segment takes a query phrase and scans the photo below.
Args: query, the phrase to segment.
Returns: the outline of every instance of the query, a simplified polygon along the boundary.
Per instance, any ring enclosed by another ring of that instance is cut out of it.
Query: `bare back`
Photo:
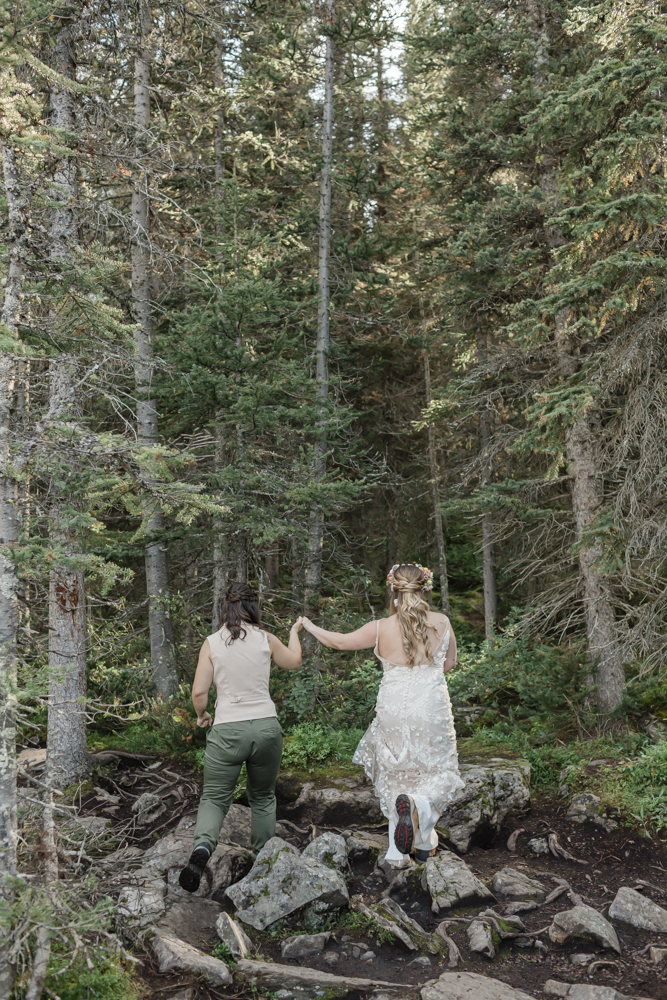
[[[393,615],[388,618],[380,620],[379,626],[378,653],[392,664],[407,666],[407,662],[397,615]],[[445,633],[450,626],[449,620],[443,613],[429,612],[427,619],[427,628],[431,645],[431,653],[435,652]],[[423,644],[419,643],[418,654],[415,662],[421,664],[428,662]]]

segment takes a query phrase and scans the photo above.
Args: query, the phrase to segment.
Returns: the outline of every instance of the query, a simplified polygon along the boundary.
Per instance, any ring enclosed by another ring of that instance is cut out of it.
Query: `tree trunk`
[[[444,613],[450,616],[450,608],[447,573],[446,554],[439,491],[439,471],[436,458],[435,431],[433,421],[428,422],[428,447],[430,482],[436,546],[438,554],[438,568],[441,596],[441,606]],[[423,356],[426,405],[430,407],[431,399],[430,364],[428,351],[425,350]]]
[[[85,778],[89,771],[86,737],[86,603],[83,571],[70,569],[66,563],[52,567],[49,582],[49,695],[47,741],[50,779],[54,787],[63,788]],[[59,162],[54,172],[50,234],[50,257],[56,266],[72,267],[72,247],[76,239],[76,167],[73,159],[66,157]],[[79,416],[76,395],[76,358],[65,353],[51,362],[49,374],[49,419],[57,421]],[[75,558],[77,548],[75,536],[68,523],[67,505],[71,502],[58,494],[64,486],[59,484],[49,512],[49,535],[55,546],[61,549],[68,563]],[[72,93],[53,84],[51,93],[52,123],[57,128],[72,132],[75,125]],[[68,79],[76,79],[72,29],[68,26],[60,29],[56,38],[55,60],[57,72]],[[58,320],[53,310],[50,318],[54,329]]]
[[[485,632],[487,641],[492,639],[497,625],[498,617],[498,608],[494,530],[493,516],[491,512],[483,514],[482,527],[482,549]],[[490,455],[490,449],[493,431],[493,412],[489,407],[482,407],[479,418],[479,441],[482,460],[482,470],[481,481],[483,486],[491,482],[493,474],[493,464]],[[478,332],[477,337],[478,364],[484,364],[488,357],[488,339],[486,334]]]
[[[140,169],[148,145],[151,120],[150,99],[150,55],[145,38],[150,30],[150,8],[141,0],[137,26],[138,46],[134,62],[134,103],[136,162],[133,179],[131,211],[133,231],[131,247],[133,308],[135,321],[135,381],[137,396],[137,432],[139,444],[150,447],[158,442],[158,422],[155,402],[150,396],[154,368],[153,356],[150,276],[150,212],[147,168]],[[145,556],[152,675],[157,697],[165,699],[176,695],[178,690],[175,649],[169,606],[170,601],[167,545],[159,539],[164,529],[162,512],[156,507],[148,520],[147,531],[152,540],[146,545]]]
[[[330,342],[330,276],[329,272],[331,227],[331,170],[333,141],[334,43],[332,35],[327,33],[326,44],[323,119],[322,160],[319,212],[318,318],[316,353],[316,376],[319,413],[313,459],[313,470],[316,481],[321,481],[326,476],[326,409],[329,386],[328,358]],[[310,510],[305,580],[305,605],[309,611],[319,594],[322,574],[323,519],[320,507],[315,501]],[[335,0],[326,0],[325,7],[328,28],[332,27]]]
[[[218,522],[214,527],[213,564],[213,582],[212,619],[211,624],[213,634],[221,627],[224,603],[227,586],[228,556],[228,542],[227,535],[222,524]],[[215,437],[214,460],[216,471],[223,466],[225,459],[225,447],[223,425],[218,421],[215,426]]]
[[[572,487],[572,505],[578,549],[578,560],[583,588],[583,598],[586,621],[587,647],[589,661],[594,670],[593,680],[596,686],[595,699],[601,713],[609,713],[619,706],[625,691],[625,676],[615,622],[611,591],[600,568],[603,552],[602,547],[594,538],[586,539],[586,531],[598,515],[603,499],[603,487],[598,458],[599,425],[596,415],[587,411],[575,420],[566,433],[566,452]],[[556,318],[555,343],[562,375],[567,378],[576,372],[579,363],[572,353],[572,347],[567,330],[569,310],[563,310]]]
[[[12,475],[10,445],[12,429],[11,414],[15,388],[17,362],[14,354],[2,352],[0,356],[0,892],[4,904],[11,905],[13,892],[3,876],[15,874],[17,839],[17,788],[16,743],[18,588],[16,565],[10,555],[18,544],[19,526],[16,507],[17,485]],[[8,210],[9,265],[2,306],[2,321],[17,341],[24,269],[27,250],[27,189],[22,185],[13,146],[2,143],[3,177]],[[8,960],[10,933],[4,933],[0,938],[0,1000],[8,1000],[13,990],[15,970]]]

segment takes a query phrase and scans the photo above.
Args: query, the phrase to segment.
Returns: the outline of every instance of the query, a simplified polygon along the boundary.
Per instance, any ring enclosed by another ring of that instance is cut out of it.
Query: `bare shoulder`
[[[430,611],[428,615],[428,625],[437,628],[440,633],[445,629],[452,626],[447,616],[443,613]]]

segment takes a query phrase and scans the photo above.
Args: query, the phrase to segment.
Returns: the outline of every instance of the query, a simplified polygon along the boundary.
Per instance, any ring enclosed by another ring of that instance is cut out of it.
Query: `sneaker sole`
[[[395,807],[398,814],[398,821],[394,835],[394,843],[398,850],[403,854],[410,854],[414,841],[414,826],[412,818],[413,806],[409,796],[405,794],[400,794],[396,800]]]
[[[180,873],[179,878],[179,883],[182,888],[188,892],[193,893],[197,891],[200,885],[203,871],[191,864],[187,864]]]

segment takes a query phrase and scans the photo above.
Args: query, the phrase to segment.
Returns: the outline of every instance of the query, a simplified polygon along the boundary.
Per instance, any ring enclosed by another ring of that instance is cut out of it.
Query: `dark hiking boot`
[[[426,849],[419,849],[415,848],[415,858],[417,861],[422,863],[427,861],[428,858],[435,856],[438,848]]]
[[[204,870],[211,854],[211,848],[206,844],[202,844],[193,850],[188,862],[179,874],[179,883],[182,888],[191,893],[196,892],[199,887]]]
[[[397,797],[395,806],[398,816],[398,820],[394,835],[394,844],[402,854],[410,854],[414,845],[415,833],[419,826],[418,813],[413,799],[408,794],[402,794]]]

